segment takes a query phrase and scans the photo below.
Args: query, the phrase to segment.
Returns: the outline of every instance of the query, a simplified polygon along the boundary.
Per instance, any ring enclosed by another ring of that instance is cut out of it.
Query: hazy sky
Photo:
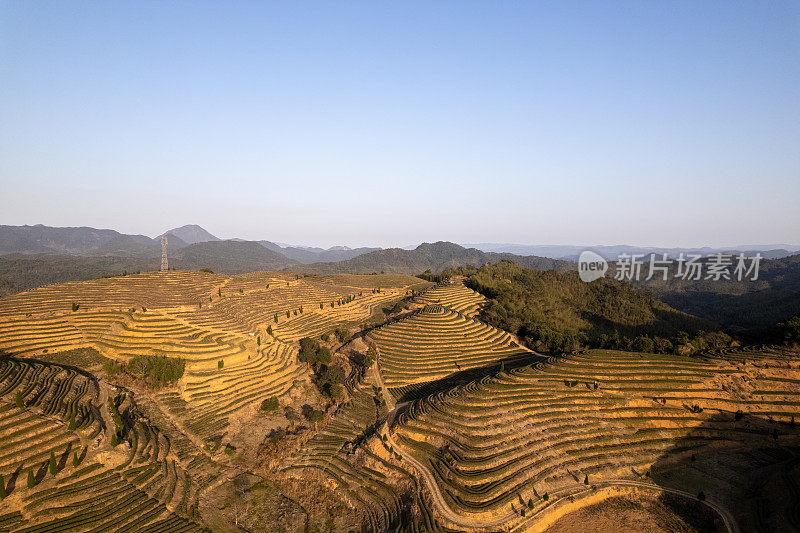
[[[154,236],[173,226],[196,222],[220,237],[258,238],[309,245],[400,245],[437,240],[547,244],[728,245],[754,243],[800,243],[800,2],[753,2],[283,2],[270,5],[222,2],[45,2],[0,0],[0,224],[86,225]]]

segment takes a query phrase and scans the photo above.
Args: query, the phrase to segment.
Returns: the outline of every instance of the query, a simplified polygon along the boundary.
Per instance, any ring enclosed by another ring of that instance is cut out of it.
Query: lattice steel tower
[[[161,271],[167,271],[168,269],[167,243],[167,239],[166,235],[161,237],[162,258],[161,259]]]

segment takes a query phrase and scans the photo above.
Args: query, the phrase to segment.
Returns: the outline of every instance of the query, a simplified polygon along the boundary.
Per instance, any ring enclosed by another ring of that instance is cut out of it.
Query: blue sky
[[[800,242],[800,2],[288,2],[271,4],[212,2],[0,2],[0,192],[4,198],[0,224],[86,225],[155,235],[170,227],[194,222],[222,237],[258,238],[310,245],[402,245],[435,240],[537,244],[625,244],[675,246]]]

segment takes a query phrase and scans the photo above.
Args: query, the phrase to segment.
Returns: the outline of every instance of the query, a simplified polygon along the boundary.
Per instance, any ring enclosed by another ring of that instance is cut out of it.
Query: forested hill
[[[490,299],[483,313],[486,320],[496,326],[521,336],[532,348],[553,353],[589,346],[651,352],[690,352],[717,344],[727,345],[732,339],[722,333],[712,333],[716,327],[710,322],[676,310],[657,300],[649,293],[626,283],[607,278],[588,283],[581,281],[576,272],[539,271],[525,268],[506,261],[484,266],[468,274],[467,284]]]
[[[659,299],[678,309],[707,318],[727,327],[739,330],[765,328],[800,314],[800,254],[783,258],[762,260],[760,266],[757,280],[685,280],[674,277],[674,269],[666,282],[656,276],[651,281],[642,281],[639,286],[652,292]]]
[[[574,263],[535,256],[518,256],[513,254],[485,252],[472,248],[466,248],[453,243],[440,241],[435,243],[423,243],[413,250],[394,248],[374,251],[345,261],[321,263],[290,267],[291,271],[316,274],[347,273],[371,273],[376,272],[416,274],[426,271],[439,272],[451,268],[470,265],[475,267],[504,260],[508,260],[525,267],[540,270],[553,269],[563,271],[574,268]]]

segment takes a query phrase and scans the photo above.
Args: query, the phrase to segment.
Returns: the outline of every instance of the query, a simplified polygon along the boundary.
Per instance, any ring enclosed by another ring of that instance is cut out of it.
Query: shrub
[[[35,478],[32,467],[28,469],[27,482],[27,487],[32,489],[35,485]]]
[[[77,311],[79,308],[79,304],[75,303],[77,302],[72,302],[71,307],[73,312]]]
[[[697,498],[700,501],[704,501],[705,499],[705,495],[703,491],[699,491]]]
[[[263,400],[260,407],[261,411],[268,412],[276,411],[279,407],[279,402],[277,397],[271,397]]]
[[[284,415],[288,420],[293,421],[299,420],[300,417],[295,409],[290,406],[286,406],[284,409]]]
[[[368,369],[373,365],[377,358],[377,353],[373,347],[370,347],[367,352],[364,356],[363,366]]]
[[[534,508],[534,504],[532,499],[530,497],[527,504],[529,509],[533,509]]]
[[[646,336],[639,336],[634,339],[631,347],[633,351],[639,352],[643,352],[652,353],[655,349],[655,345],[654,341],[650,338]]]
[[[274,337],[274,335],[273,330],[271,325],[268,325],[266,331],[269,335]]]
[[[72,413],[69,418],[68,426],[68,430],[73,431],[76,429],[76,422],[75,415],[76,414]]]
[[[548,501],[549,499],[549,495],[546,491],[542,497],[542,498],[544,501]]]
[[[330,366],[321,370],[315,378],[315,383],[321,394],[329,398],[340,399],[343,395],[343,391],[339,390],[339,386],[345,381],[345,372],[340,366]]]
[[[77,467],[80,463],[80,459],[78,454],[76,450],[73,454],[73,460],[72,462],[74,467]]]
[[[291,317],[291,312],[287,310],[286,313],[286,317],[289,318]]]
[[[312,408],[313,409],[305,410],[304,408],[304,415],[306,419],[310,422],[314,423],[319,422],[323,419],[323,412]]]
[[[235,455],[234,454],[237,449],[229,444],[226,444],[225,448],[224,449],[224,453],[229,456]]]
[[[585,475],[584,481],[584,485],[588,485],[589,484],[588,475]]]
[[[144,356],[141,355],[133,357],[126,367],[126,372],[134,376],[145,380],[150,386],[159,387],[170,385],[176,382],[184,375],[186,361],[183,359],[164,356],[150,355]]]
[[[110,360],[103,363],[103,369],[105,373],[109,376],[113,376],[119,374],[122,369],[121,365],[116,361]]]
[[[286,434],[285,429],[281,428],[273,429],[269,433],[268,437],[271,443],[275,444],[281,440]]]
[[[49,471],[51,475],[55,476],[58,472],[58,470],[56,461],[55,456],[53,451],[51,451],[49,461]]]
[[[15,395],[15,403],[17,407],[21,409],[24,408],[24,403],[23,398],[20,391],[17,391]]]
[[[321,364],[328,364],[331,360],[331,354],[329,349],[320,345],[316,340],[307,337],[305,337],[299,340],[300,348],[297,358],[302,362],[306,362],[315,367]]]
[[[334,330],[334,334],[339,341],[342,342],[346,342],[350,337],[349,333],[346,329],[342,328],[337,328]]]
[[[117,436],[117,434],[116,432],[112,434],[110,443],[112,447],[116,447],[119,444]]]
[[[260,346],[261,344],[261,337],[259,336],[257,336],[257,346]]]
[[[218,363],[218,368],[221,369],[224,367],[224,360],[219,360]]]
[[[199,272],[209,273],[213,274],[213,271],[209,268],[203,268],[199,270],[201,271]]]
[[[221,297],[221,288],[218,288],[218,296]]]
[[[274,322],[277,323],[278,323],[278,314],[279,313],[275,312],[274,317]]]

